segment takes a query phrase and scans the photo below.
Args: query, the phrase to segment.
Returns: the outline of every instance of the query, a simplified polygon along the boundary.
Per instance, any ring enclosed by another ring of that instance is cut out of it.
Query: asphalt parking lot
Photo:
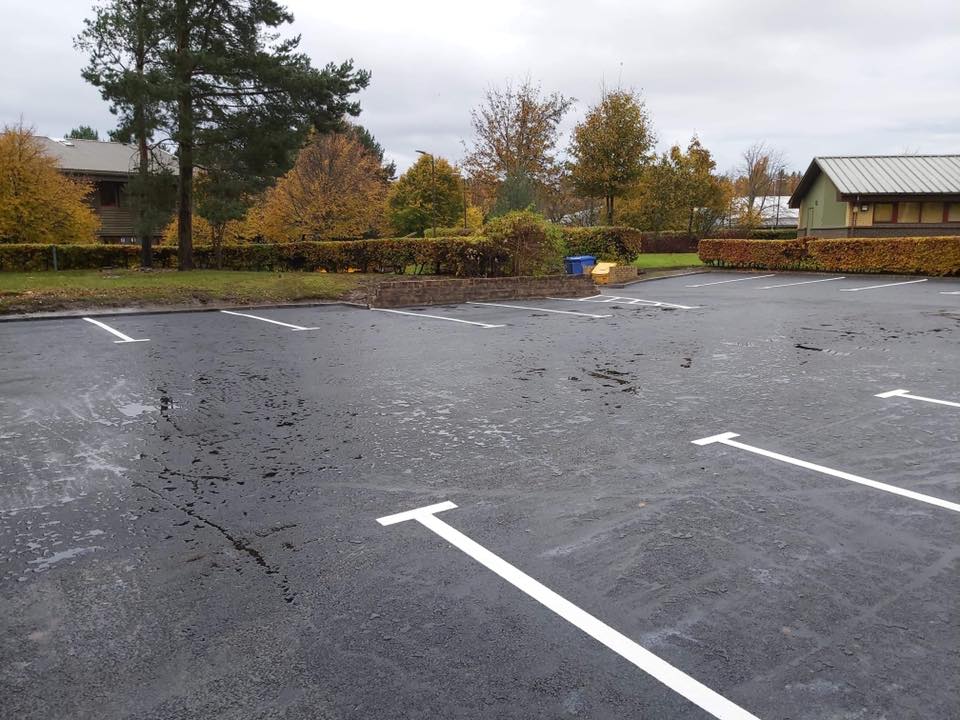
[[[457,305],[387,312],[337,306],[78,318],[0,323],[0,716],[14,718],[735,718],[847,720],[960,717],[960,450],[960,283],[956,280],[714,272],[638,284],[590,298]]]

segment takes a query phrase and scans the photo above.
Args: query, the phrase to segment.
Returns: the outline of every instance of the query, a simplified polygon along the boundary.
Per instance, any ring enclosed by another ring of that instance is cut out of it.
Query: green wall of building
[[[801,202],[799,224],[812,233],[821,228],[841,228],[846,226],[846,217],[847,207],[846,203],[837,200],[837,189],[825,173],[821,173]]]

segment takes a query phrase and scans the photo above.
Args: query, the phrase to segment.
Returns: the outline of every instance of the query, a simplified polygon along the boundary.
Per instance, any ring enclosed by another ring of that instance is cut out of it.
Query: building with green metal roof
[[[903,155],[899,156],[847,156],[814,158],[789,201],[790,207],[799,209],[798,236],[833,237],[862,237],[960,235],[960,155]]]

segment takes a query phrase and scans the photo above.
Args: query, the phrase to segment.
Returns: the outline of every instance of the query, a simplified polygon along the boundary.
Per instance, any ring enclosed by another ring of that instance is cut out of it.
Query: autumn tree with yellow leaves
[[[23,243],[95,243],[99,220],[86,199],[92,190],[89,183],[67,177],[59,171],[57,161],[46,153],[42,144],[33,134],[31,129],[21,124],[4,127],[0,134],[0,242]]]
[[[527,203],[512,202],[500,192],[509,180],[506,196],[516,195],[517,186],[530,185],[530,200],[535,191],[551,182],[559,170],[556,152],[560,134],[559,125],[575,100],[556,92],[546,92],[529,78],[518,84],[508,81],[502,86],[488,89],[481,104],[470,113],[474,139],[465,147],[467,153],[461,165],[471,181],[471,201],[489,213],[497,202],[507,210],[524,208]]]
[[[655,231],[672,230],[704,235],[714,231],[729,211],[732,199],[732,183],[716,172],[716,164],[707,148],[694,135],[685,151],[677,144],[644,169],[639,180],[626,193],[620,212],[620,220],[634,227]]]
[[[349,131],[329,134],[312,133],[292,168],[252,209],[245,224],[247,235],[260,235],[271,241],[349,239],[377,235],[382,230],[388,185],[379,159],[357,139],[356,133]]]
[[[394,232],[402,236],[409,235],[423,236],[427,228],[448,227],[468,224],[465,215],[466,188],[457,169],[444,159],[424,154],[391,186],[387,201],[389,222]]]
[[[599,104],[590,109],[585,119],[575,127],[570,148],[571,161],[570,168],[571,178],[578,192],[585,197],[603,198],[605,202],[607,225],[614,224],[614,201],[638,181],[650,160],[655,138],[648,112],[642,99],[633,92],[619,90],[614,92],[604,93]]]

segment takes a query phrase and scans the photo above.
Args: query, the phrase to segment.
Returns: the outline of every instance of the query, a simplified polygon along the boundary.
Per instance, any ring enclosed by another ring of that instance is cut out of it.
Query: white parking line
[[[700,306],[688,306],[658,301],[647,300],[636,298],[617,296],[602,295],[598,295],[582,298],[569,298],[549,297],[544,299],[583,302],[605,303],[616,302],[623,304],[638,305],[657,307],[667,307],[679,309],[699,309]]]
[[[916,280],[884,284],[864,287],[841,289],[840,292],[855,292],[896,286],[926,282],[927,278]]]
[[[767,286],[759,288],[764,290],[769,289],[784,287],[799,285],[817,283],[845,279],[845,275],[844,276],[836,277],[817,280],[790,283]]]
[[[776,274],[770,274],[766,275],[746,277],[714,282],[691,285],[686,285],[685,288],[699,288],[714,285],[744,281],[772,277],[776,276]]]
[[[947,401],[910,394],[908,390],[898,389],[897,390],[889,391],[874,395],[875,397],[887,399],[893,397],[903,397],[916,400],[960,408],[960,402]]]
[[[575,605],[438,518],[434,513],[456,508],[454,503],[449,501],[380,518],[378,522],[385,526],[411,520],[415,520],[514,586],[616,653],[719,720],[759,720],[756,716],[728,700]]]
[[[224,310],[221,310],[222,313],[254,319],[290,328],[294,331],[317,330],[321,328],[315,327],[305,327],[291,324],[251,314],[237,312]]]
[[[872,480],[866,478],[769,451],[733,440],[738,434],[731,432],[726,432],[721,434],[692,441],[696,445],[704,446],[713,443],[720,443],[786,463],[891,493],[923,502],[956,512],[960,512],[960,504],[955,503],[931,496]]]
[[[688,306],[659,301],[620,296],[607,296],[611,299],[602,301],[607,302],[614,301],[624,303],[624,304],[652,306],[657,307],[667,307],[679,309],[698,309],[699,306]]]
[[[599,319],[612,317],[612,315],[600,315],[570,311],[564,311],[524,306],[519,306],[504,304],[468,301],[467,304],[484,306],[488,306],[532,311],[550,313],[570,315]]]
[[[372,310],[416,317],[444,320],[466,324],[477,326],[484,328],[501,328],[506,326],[502,324],[490,324],[464,320],[450,317],[432,315],[416,312],[408,312],[404,311],[380,308],[369,308]]]
[[[114,342],[116,344],[142,342],[148,342],[150,339],[134,339],[118,331],[102,322],[89,317],[84,317],[83,320],[98,326],[118,337],[122,339]]]
[[[941,291],[940,294],[949,295],[960,295],[960,291]]]

